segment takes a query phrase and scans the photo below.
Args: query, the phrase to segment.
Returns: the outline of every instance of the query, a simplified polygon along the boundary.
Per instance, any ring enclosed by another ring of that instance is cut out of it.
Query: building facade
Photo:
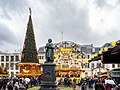
[[[120,64],[104,64],[101,62],[101,58],[100,60],[90,62],[92,73],[92,75],[98,75],[99,71],[100,73],[107,72],[116,68],[120,68]],[[103,52],[105,47],[108,47],[112,44],[108,43],[106,43],[101,47],[99,48],[93,47],[93,51],[94,51],[96,52],[92,52],[91,57],[95,55],[95,53],[98,53],[101,49]]]
[[[21,60],[21,53],[12,53],[0,52],[0,66],[8,68],[9,75],[12,76],[18,73],[19,73],[19,69],[16,64],[20,62]]]
[[[94,47],[93,44],[89,45],[83,45],[77,44],[73,42],[69,41],[65,41],[57,43],[54,44],[55,48],[55,58],[54,62],[57,66],[57,68],[61,69],[70,68],[68,69],[73,68],[77,68],[85,71],[85,75],[87,76],[91,76],[98,75],[99,72],[108,72],[106,71],[111,70],[115,68],[119,68],[120,66],[119,64],[102,64],[101,60],[95,61],[89,63],[88,60],[97,53],[101,50],[103,50],[103,48],[108,46],[109,44],[107,43],[101,47]],[[45,62],[45,47],[43,46],[44,47],[40,47],[38,51],[39,62],[42,64]]]
[[[54,46],[55,46],[54,57],[55,57],[54,62],[57,66],[56,69],[60,71],[60,70],[65,72],[61,72],[64,74],[68,74],[68,72],[72,72],[70,71],[74,70],[72,71],[77,70],[76,73],[77,71],[79,72],[74,74],[81,74],[81,71],[84,71],[84,75],[81,76],[91,76],[92,74],[91,70],[92,66],[91,68],[91,63],[88,62],[88,59],[91,58],[91,57],[93,53],[94,51],[94,53],[97,52],[97,49],[93,50],[93,46],[92,44],[90,45],[83,45],[77,44],[73,42],[69,41],[61,41],[63,42],[55,43]],[[44,47],[40,47],[38,51],[39,62],[42,64],[45,62],[45,47],[43,46]]]
[[[110,70],[117,68],[120,68],[120,64],[102,64],[101,60],[90,62],[90,63],[88,62],[89,58],[91,58],[94,54],[100,52],[98,51],[102,49],[108,44],[106,44],[102,47],[95,47],[91,44],[92,45],[83,45],[77,44],[73,42],[69,41],[65,41],[63,42],[56,43],[54,44],[55,48],[55,58],[54,62],[57,66],[57,68],[61,69],[65,68],[64,69],[68,68],[69,69],[74,68],[74,69],[76,68],[82,70],[86,71],[85,72],[86,77],[87,76],[91,76],[98,75],[98,72],[108,72],[106,71]],[[0,52],[0,66],[5,67],[7,67],[9,72],[10,76],[19,73],[19,68],[16,64],[20,62],[21,62],[21,54],[20,52],[16,53]],[[39,47],[38,53],[39,63],[42,64],[45,62],[45,46],[41,47]]]

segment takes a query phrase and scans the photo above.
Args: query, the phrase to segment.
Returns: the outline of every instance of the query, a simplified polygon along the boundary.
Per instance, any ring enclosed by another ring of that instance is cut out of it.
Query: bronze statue
[[[54,60],[54,47],[52,41],[52,39],[48,39],[48,42],[45,47],[46,51],[45,55],[46,59],[46,62],[44,63],[53,62]]]

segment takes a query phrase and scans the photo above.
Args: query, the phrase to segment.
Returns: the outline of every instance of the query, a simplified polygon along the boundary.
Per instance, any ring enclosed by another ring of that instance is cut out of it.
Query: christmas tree
[[[31,16],[31,8],[30,10],[29,21],[28,22],[26,35],[25,39],[22,53],[22,57],[21,62],[24,63],[30,62],[31,63],[38,63],[38,55],[36,47],[35,38],[34,34],[32,21]]]

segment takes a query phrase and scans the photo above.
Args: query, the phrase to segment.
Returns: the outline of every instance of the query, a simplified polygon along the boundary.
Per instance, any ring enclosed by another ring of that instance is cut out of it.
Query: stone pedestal
[[[56,79],[55,67],[56,65],[52,63],[44,63],[43,65],[42,63],[43,73],[43,74],[41,78],[42,80],[41,79],[41,84],[40,87],[41,85],[40,90],[57,90]]]

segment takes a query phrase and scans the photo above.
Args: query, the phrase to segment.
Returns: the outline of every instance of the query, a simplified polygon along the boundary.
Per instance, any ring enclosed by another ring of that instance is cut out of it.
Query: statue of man
[[[52,39],[48,39],[48,42],[45,47],[46,51],[45,55],[46,59],[46,62],[44,63],[53,62],[54,60],[54,49],[52,41]]]

